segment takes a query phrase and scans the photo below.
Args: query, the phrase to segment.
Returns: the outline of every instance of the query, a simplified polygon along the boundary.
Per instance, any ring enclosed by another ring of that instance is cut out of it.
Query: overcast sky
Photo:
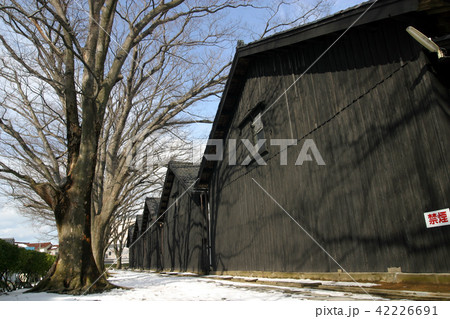
[[[5,198],[0,192],[0,238],[15,238],[16,241],[34,242],[43,241],[51,241],[54,243],[58,243],[54,236],[56,233],[55,231],[52,236],[47,235],[45,230],[49,231],[48,228],[44,228],[37,225],[33,225],[32,221],[20,215],[12,202],[7,198]],[[332,13],[342,10],[365,1],[357,0],[336,0],[331,12]],[[201,125],[201,128],[196,128],[197,133],[196,137],[207,137],[209,134],[210,126],[206,125]],[[216,104],[219,102],[211,102]]]

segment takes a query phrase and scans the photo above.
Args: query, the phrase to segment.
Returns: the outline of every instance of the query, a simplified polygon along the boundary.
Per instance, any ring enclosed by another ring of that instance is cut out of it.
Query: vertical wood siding
[[[162,265],[165,271],[189,271],[202,273],[206,271],[207,266],[205,263],[207,230],[206,229],[206,219],[200,205],[198,193],[192,192],[185,192],[184,188],[176,178],[171,191],[167,212],[164,217],[164,223],[162,239]]]
[[[348,271],[386,271],[388,267],[401,267],[404,272],[450,272],[450,227],[426,228],[423,213],[449,207],[450,181],[448,154],[450,147],[450,117],[443,109],[449,105],[449,99],[438,99],[436,89],[439,85],[420,46],[412,40],[405,31],[407,24],[391,20],[352,29],[309,71],[298,81],[299,76],[338,36],[332,35],[255,57],[250,66],[228,137],[235,139],[250,138],[250,128],[238,126],[251,109],[261,102],[265,102],[267,111],[263,117],[267,138],[296,138],[299,145],[288,148],[288,166],[280,166],[279,147],[271,147],[264,157],[268,165],[228,166],[228,153],[216,169],[209,188],[212,217],[212,253],[214,270],[307,271],[336,271],[338,267],[258,186],[253,179],[263,186],[294,219],[308,232]],[[327,166],[320,166],[313,162],[306,162],[300,166],[293,165],[306,139],[313,139]],[[167,237],[172,230],[172,245],[185,236],[175,223],[175,216],[168,225]],[[237,159],[240,164],[249,153],[238,140]],[[179,262],[176,257],[171,263],[175,267]]]

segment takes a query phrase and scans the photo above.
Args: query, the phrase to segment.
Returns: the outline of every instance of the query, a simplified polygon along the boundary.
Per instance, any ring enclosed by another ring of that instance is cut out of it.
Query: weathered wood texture
[[[164,225],[162,231],[162,264],[165,271],[188,271],[202,273],[207,270],[207,259],[206,255],[207,237],[205,211],[201,209],[200,194],[194,191],[186,191],[186,186],[175,177],[170,194],[167,211],[164,216]]]
[[[162,270],[161,249],[161,229],[158,223],[152,219],[152,224],[154,224],[149,231],[149,236],[147,240],[149,244],[149,249],[145,253],[149,259],[149,269],[156,271]]]
[[[134,224],[128,228],[128,234],[127,238],[126,247],[129,248],[129,266],[130,268],[134,268],[135,262],[135,252],[132,244],[133,242],[134,228]]]
[[[449,207],[450,181],[448,158],[450,127],[448,88],[443,88],[435,76],[429,61],[422,49],[405,31],[411,21],[389,19],[351,29],[321,60],[302,77],[302,73],[339,35],[332,34],[274,51],[268,51],[252,57],[227,139],[238,139],[237,162],[241,163],[248,154],[239,139],[250,138],[250,126],[239,127],[248,112],[260,102],[265,103],[267,110],[263,117],[266,139],[297,139],[298,146],[288,147],[288,166],[280,165],[279,146],[270,147],[264,158],[269,165],[228,166],[228,152],[217,166],[209,186],[212,220],[212,258],[214,270],[246,270],[298,272],[335,271],[340,267],[304,233],[309,232],[347,271],[386,271],[388,267],[399,267],[406,272],[450,272],[450,227],[426,228],[423,213]],[[321,167],[311,160],[298,167],[294,164],[306,139],[313,139],[327,165]],[[254,182],[259,183],[302,226],[303,230]],[[180,228],[170,228],[165,236],[170,234],[179,240],[183,235]],[[427,32],[427,26],[417,19],[414,25]]]
[[[159,205],[159,198],[146,198],[144,207],[143,214],[136,217],[135,224],[129,228],[129,232],[127,242],[127,247],[129,247],[129,267],[136,269],[149,269],[157,271],[162,269],[161,258],[161,231],[157,213]]]
[[[129,249],[129,268],[136,268],[143,269],[143,242],[141,238],[141,229],[142,225],[143,215],[137,215],[135,222],[129,229],[128,237],[127,242],[127,246]]]
[[[142,236],[139,235],[129,246],[129,267],[133,269],[148,269],[152,270],[157,271],[162,269],[161,259],[161,255],[160,236],[161,230],[157,224],[150,229]]]
[[[146,198],[145,203],[144,212],[143,212],[145,223],[143,227],[144,234],[142,239],[143,241],[143,263],[142,267],[145,269],[158,270],[162,270],[161,258],[160,225],[158,221],[158,213],[160,202],[160,198]]]

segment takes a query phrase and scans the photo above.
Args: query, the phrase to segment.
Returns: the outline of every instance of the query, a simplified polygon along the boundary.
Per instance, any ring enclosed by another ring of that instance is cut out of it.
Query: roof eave
[[[419,10],[420,0],[386,0],[375,3],[371,2],[364,3],[355,8],[350,8],[319,20],[260,40],[239,48],[240,57],[243,57],[291,45],[322,36],[345,30],[351,27],[362,25],[373,22],[411,12]]]
[[[342,11],[337,14],[303,26],[283,32],[278,34],[249,44],[241,47],[237,48],[230,71],[228,80],[224,89],[208,140],[215,139],[225,139],[234,113],[228,115],[226,112],[232,111],[235,105],[234,100],[238,99],[239,94],[229,94],[238,90],[244,80],[248,65],[251,57],[259,53],[280,48],[335,32],[345,30],[352,25],[356,26],[419,10],[419,0],[385,0],[387,1],[368,2],[357,7]],[[196,187],[200,189],[208,189],[209,181],[217,162],[207,161],[203,156],[199,172],[199,178]],[[212,154],[213,145],[205,147],[205,154]],[[224,115],[228,116],[228,121],[224,120]],[[364,13],[371,6],[370,10]],[[223,122],[227,122],[224,126]]]

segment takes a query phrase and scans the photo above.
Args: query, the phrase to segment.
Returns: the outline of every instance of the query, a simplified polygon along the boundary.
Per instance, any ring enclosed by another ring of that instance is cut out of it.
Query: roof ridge
[[[296,26],[285,30],[280,31],[262,38],[252,41],[242,46],[241,48],[245,49],[245,47],[250,46],[271,38],[279,36],[285,33],[287,33],[313,25],[340,15],[347,13],[374,2],[375,0],[368,0],[342,10],[337,11],[315,20],[302,24]]]

